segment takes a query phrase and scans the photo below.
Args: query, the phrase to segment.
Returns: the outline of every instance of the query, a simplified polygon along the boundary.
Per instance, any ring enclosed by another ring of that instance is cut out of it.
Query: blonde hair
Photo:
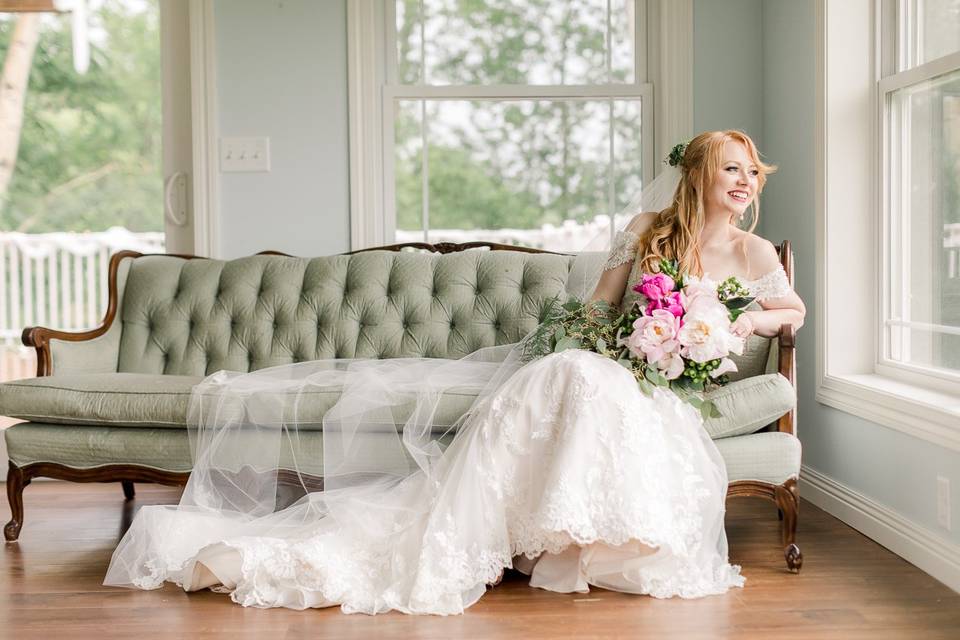
[[[729,140],[741,141],[759,173],[757,193],[752,203],[753,214],[747,232],[753,232],[759,220],[759,195],[763,189],[767,175],[776,171],[777,166],[765,164],[761,161],[755,144],[747,134],[739,130],[705,131],[691,140],[685,150],[680,165],[681,177],[675,191],[671,205],[657,214],[653,222],[642,235],[639,242],[642,271],[647,272],[659,271],[660,259],[677,259],[681,273],[702,276],[699,240],[705,221],[703,194],[707,191],[722,168],[724,144]]]

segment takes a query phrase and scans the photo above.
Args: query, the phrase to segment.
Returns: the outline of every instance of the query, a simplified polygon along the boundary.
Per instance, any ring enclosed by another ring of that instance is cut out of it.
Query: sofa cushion
[[[203,378],[191,376],[121,373],[59,375],[12,381],[0,385],[0,414],[23,420],[55,424],[174,428],[185,429],[192,388]],[[321,428],[323,415],[339,400],[342,388],[338,386],[311,388],[302,393],[296,410],[301,429],[316,430]],[[449,427],[467,411],[479,392],[479,388],[453,387],[441,396],[435,416],[437,427]],[[415,407],[413,401],[394,407],[395,419],[406,421]],[[293,402],[284,405],[292,408]]]
[[[795,389],[785,377],[778,373],[771,373],[733,381],[724,386],[707,393],[705,397],[713,402],[721,413],[721,417],[707,419],[704,425],[711,438],[717,439],[755,432],[778,418],[793,408],[796,403]]]
[[[714,441],[725,462],[729,482],[749,480],[780,484],[791,478],[798,478],[801,464],[801,443],[793,434],[778,432],[764,432],[721,439]]]
[[[39,422],[67,424],[167,427],[184,427],[187,407],[192,387],[203,378],[192,376],[102,373],[78,373],[17,380],[0,384],[0,414],[19,419]]]

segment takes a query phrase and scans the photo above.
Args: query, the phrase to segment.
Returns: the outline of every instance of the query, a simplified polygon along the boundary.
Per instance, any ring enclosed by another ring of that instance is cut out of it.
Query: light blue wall
[[[272,170],[268,173],[221,173],[221,251],[225,257],[235,257],[271,249],[304,256],[327,255],[349,251],[349,191],[346,31],[346,0],[286,0],[277,3],[258,0],[215,0],[216,73],[220,136],[269,136]]]
[[[750,135],[761,150],[763,149],[763,115],[762,0],[694,0],[694,132],[698,133],[706,130],[739,129]]]
[[[936,475],[949,476],[953,487],[960,487],[960,454],[818,403],[815,398],[815,174],[814,122],[815,64],[814,2],[810,0],[763,0],[763,147],[766,158],[779,165],[779,172],[771,176],[763,197],[761,234],[772,240],[790,239],[794,247],[797,267],[796,288],[808,307],[807,321],[798,334],[799,407],[798,422],[804,464],[903,515],[911,521],[956,542],[960,542],[960,527],[954,525],[952,534],[936,524]],[[960,514],[960,491],[953,489],[951,511]]]

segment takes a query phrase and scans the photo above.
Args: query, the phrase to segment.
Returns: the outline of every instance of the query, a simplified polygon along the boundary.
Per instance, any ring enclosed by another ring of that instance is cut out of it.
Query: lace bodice
[[[633,267],[627,282],[626,288],[620,308],[626,309],[638,299],[639,295],[631,289],[641,278],[641,271],[640,262],[635,260],[639,239],[636,234],[628,230],[622,230],[616,234],[613,245],[604,264],[604,269],[610,269],[627,262],[633,261]],[[778,265],[775,269],[755,280],[742,280],[741,284],[748,289],[756,299],[752,305],[756,305],[757,301],[780,297],[788,294],[792,289],[782,265]]]

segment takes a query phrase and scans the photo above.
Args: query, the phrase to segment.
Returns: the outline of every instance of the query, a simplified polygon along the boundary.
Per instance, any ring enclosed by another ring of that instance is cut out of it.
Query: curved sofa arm
[[[119,309],[130,261],[123,260],[141,256],[140,252],[122,251],[111,256],[108,273],[108,306],[103,320],[100,325],[88,331],[78,332],[61,331],[44,327],[28,327],[24,329],[21,338],[24,345],[35,348],[37,356],[37,377],[50,375],[55,371],[59,373],[98,373],[116,371],[120,347],[121,322],[115,320]]]

